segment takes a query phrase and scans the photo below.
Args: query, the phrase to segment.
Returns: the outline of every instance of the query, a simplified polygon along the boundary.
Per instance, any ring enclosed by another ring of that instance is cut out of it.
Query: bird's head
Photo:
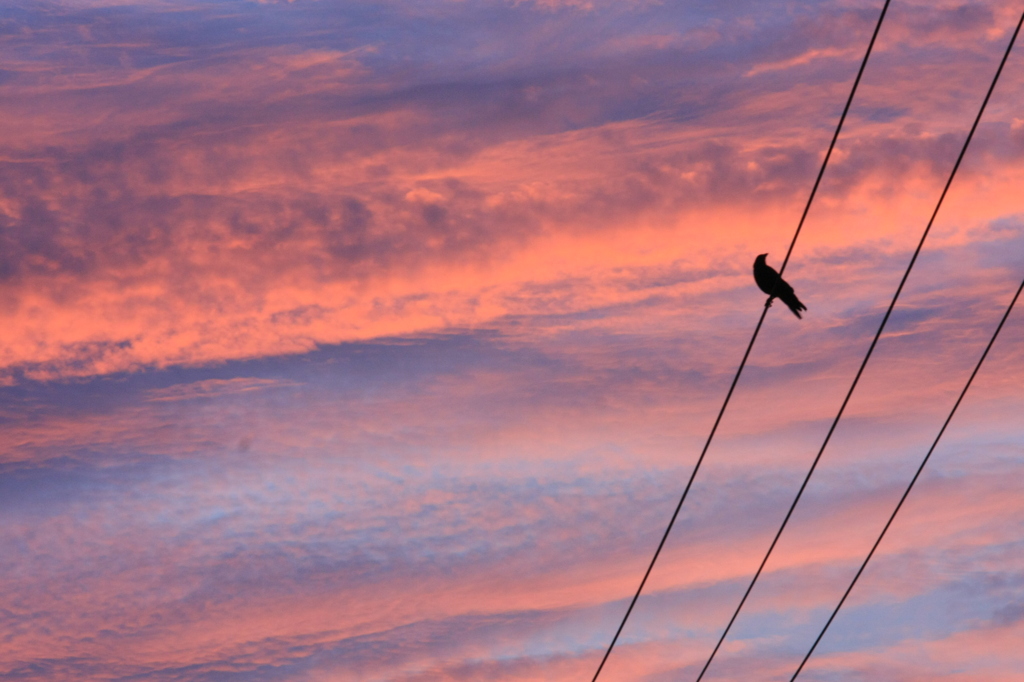
[[[757,263],[765,264],[765,258],[769,254],[766,253],[758,255],[755,261]]]

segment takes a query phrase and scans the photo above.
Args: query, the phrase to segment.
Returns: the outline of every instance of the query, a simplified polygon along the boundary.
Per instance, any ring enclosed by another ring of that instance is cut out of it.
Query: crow
[[[802,319],[801,312],[806,310],[806,306],[797,298],[792,287],[780,277],[777,271],[766,263],[767,253],[758,256],[755,260],[753,267],[754,278],[759,288],[769,296],[766,307],[770,306],[774,297],[778,297],[798,318]]]

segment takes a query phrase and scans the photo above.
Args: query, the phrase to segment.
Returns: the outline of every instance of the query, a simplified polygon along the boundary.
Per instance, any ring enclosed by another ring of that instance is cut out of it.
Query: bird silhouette
[[[798,318],[802,319],[801,312],[806,310],[806,306],[797,298],[792,287],[786,281],[782,279],[777,271],[766,263],[767,252],[756,257],[753,267],[753,274],[758,287],[770,297],[764,306],[770,307],[773,298],[778,297]]]

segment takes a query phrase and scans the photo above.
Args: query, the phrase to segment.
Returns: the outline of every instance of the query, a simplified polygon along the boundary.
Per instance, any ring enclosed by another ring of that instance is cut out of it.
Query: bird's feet
[[[774,300],[774,297],[769,297],[765,304],[766,309],[771,307]]]

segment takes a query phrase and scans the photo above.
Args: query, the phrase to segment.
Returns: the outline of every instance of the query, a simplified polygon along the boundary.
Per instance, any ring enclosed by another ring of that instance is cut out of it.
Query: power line
[[[798,224],[779,271],[779,276],[767,301],[711,430],[683,492],[643,577],[593,677],[591,682],[596,682],[631,614],[673,527],[716,432],[768,312],[768,308],[784,272],[807,216],[852,103],[891,0],[885,0],[865,54],[854,81],[849,95]]]
[[[850,584],[799,666],[789,681],[795,681],[830,626],[871,559],[921,474],[975,378],[1016,303],[1024,288],[1024,279],[1021,283],[964,387],[924,458],[867,556],[853,578]]]
[[[929,221],[865,356],[830,428],[800,488],[766,554],[711,654],[697,678],[696,682],[700,682],[721,646],[758,579],[801,498],[803,493],[821,458],[875,348],[915,263],[962,161],[1000,76],[1024,21],[1024,14],[1022,14],[984,99]]]

